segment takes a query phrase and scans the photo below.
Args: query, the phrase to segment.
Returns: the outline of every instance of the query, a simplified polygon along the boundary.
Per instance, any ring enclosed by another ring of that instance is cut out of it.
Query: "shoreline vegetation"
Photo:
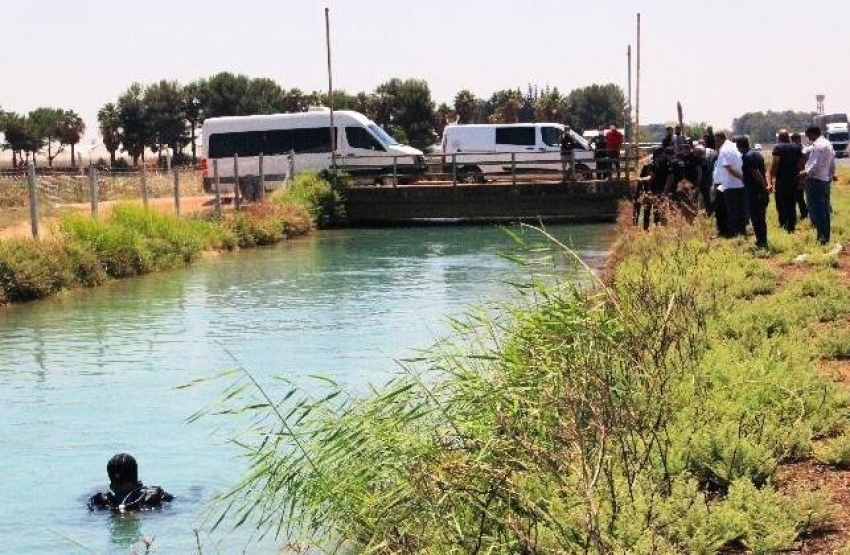
[[[456,336],[403,363],[404,373],[366,397],[356,397],[328,381],[326,395],[309,396],[290,383],[281,390],[266,388],[244,367],[187,386],[227,381],[221,400],[190,418],[246,419],[248,432],[233,440],[244,448],[250,469],[212,508],[211,523],[236,522],[294,546],[388,553],[771,553],[792,549],[807,553],[850,553],[848,470],[850,457],[850,256],[818,246],[808,222],[792,236],[780,230],[771,217],[770,252],[754,250],[748,239],[717,240],[710,220],[673,221],[644,233],[630,226],[631,207],[626,208],[608,270],[594,287],[535,283],[519,288],[521,298],[535,300],[492,317],[455,321]],[[845,246],[850,238],[850,185],[846,172],[833,187],[833,237]]]
[[[77,213],[62,214],[48,238],[37,240],[26,238],[0,239],[0,305],[37,300],[68,290],[98,286],[110,279],[128,278],[189,265],[202,256],[204,252],[243,249],[274,244],[292,237],[308,233],[314,228],[332,225],[342,217],[340,197],[327,181],[317,174],[306,172],[297,177],[286,190],[275,191],[267,201],[216,217],[211,212],[183,218],[146,209],[137,203],[119,203],[106,215],[98,219]]]

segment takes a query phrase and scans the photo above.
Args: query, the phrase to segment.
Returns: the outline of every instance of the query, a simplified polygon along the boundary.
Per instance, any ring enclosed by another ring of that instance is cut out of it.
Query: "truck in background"
[[[848,120],[847,114],[840,113],[838,114],[818,115],[814,117],[813,123],[820,128],[823,135],[832,144],[837,157],[844,157],[848,156],[848,145],[850,142],[850,124]]]

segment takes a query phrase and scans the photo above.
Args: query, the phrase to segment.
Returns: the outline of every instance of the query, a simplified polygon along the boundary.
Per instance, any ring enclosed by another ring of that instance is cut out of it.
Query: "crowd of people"
[[[641,170],[634,196],[633,223],[647,229],[651,223],[661,223],[671,210],[677,210],[689,219],[702,212],[715,218],[718,235],[729,238],[747,235],[747,225],[751,224],[757,249],[768,248],[767,227],[767,208],[773,195],[780,226],[790,233],[795,233],[800,208],[800,218],[809,217],[820,245],[830,241],[830,187],[835,178],[835,154],[831,144],[814,125],[804,132],[809,144],[803,147],[801,134],[780,130],[769,170],[759,149],[754,148],[746,136],[730,138],[724,131],[715,132],[710,128],[696,144],[685,136],[680,127],[668,128],[660,147],[654,150],[651,159]]]

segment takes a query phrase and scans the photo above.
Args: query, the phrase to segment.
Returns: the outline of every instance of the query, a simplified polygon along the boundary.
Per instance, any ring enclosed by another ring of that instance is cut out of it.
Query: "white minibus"
[[[330,129],[330,111],[326,109],[312,109],[307,112],[265,115],[207,118],[202,126],[203,148],[204,189],[209,193],[212,189],[212,161],[217,160],[219,180],[222,191],[232,191],[234,179],[234,155],[238,155],[238,170],[241,182],[242,176],[259,176],[259,155],[263,154],[263,171],[266,189],[274,189],[289,177],[291,154],[295,173],[305,170],[322,170],[331,168]],[[334,123],[336,130],[336,155],[339,169],[355,176],[376,176],[395,172],[408,176],[420,176],[427,168],[422,151],[400,144],[379,126],[362,114],[352,111],[334,111]]]
[[[512,153],[516,171],[526,173],[561,172],[560,143],[566,126],[556,123],[524,123],[520,124],[471,124],[449,125],[445,127],[441,144],[446,172],[451,172],[453,163],[460,181],[479,182],[485,181],[487,175],[512,171]],[[575,147],[573,151],[576,177],[589,177],[595,168],[594,155],[588,141],[570,129]]]

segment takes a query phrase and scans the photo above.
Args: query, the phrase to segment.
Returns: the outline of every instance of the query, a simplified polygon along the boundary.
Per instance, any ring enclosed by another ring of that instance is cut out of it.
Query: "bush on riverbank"
[[[251,247],[272,244],[292,236],[308,232],[311,226],[307,212],[298,206],[265,204],[248,207],[218,220],[207,220],[200,218],[181,218],[129,204],[115,206],[108,216],[98,221],[86,215],[72,214],[61,218],[56,237],[43,241],[24,239],[0,240],[0,304],[33,300],[46,297],[68,288],[96,286],[109,278],[126,278],[187,265],[198,259],[203,251]]]
[[[250,472],[221,500],[223,511],[272,533],[280,525],[294,534],[315,532],[319,539],[377,552],[484,552],[715,553],[725,548],[764,553],[789,549],[797,538],[824,528],[832,513],[824,496],[779,494],[770,480],[781,462],[811,455],[815,439],[834,435],[849,425],[846,399],[818,369],[820,358],[833,356],[836,348],[814,341],[827,325],[846,338],[850,332],[850,293],[837,271],[825,263],[795,274],[767,264],[746,242],[712,240],[710,223],[698,221],[696,226],[673,225],[641,234],[625,228],[607,283],[585,292],[568,285],[528,288],[540,301],[533,309],[517,309],[483,327],[477,319],[454,341],[437,346],[403,376],[369,398],[356,399],[335,388],[323,399],[300,397],[293,389],[280,396],[258,390],[251,375],[243,372],[215,410],[251,416],[256,436],[241,439],[253,464]],[[849,229],[850,211],[836,209],[837,230]],[[803,250],[810,248],[807,228],[793,238]],[[836,189],[837,207],[846,205],[850,192]],[[841,230],[835,240],[848,240]]]
[[[286,188],[275,191],[271,197],[272,204],[281,205],[295,205],[303,207],[310,215],[312,221],[316,227],[321,228],[331,227],[340,223],[346,218],[342,196],[326,178],[315,172],[301,172]]]

